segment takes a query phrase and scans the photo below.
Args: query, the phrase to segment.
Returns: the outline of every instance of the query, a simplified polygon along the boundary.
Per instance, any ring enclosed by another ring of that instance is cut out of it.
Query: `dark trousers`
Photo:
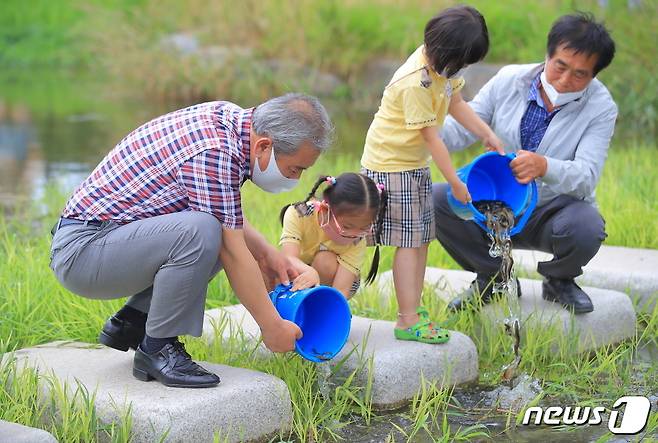
[[[582,274],[582,267],[586,265],[597,252],[606,236],[605,223],[597,209],[589,203],[569,196],[563,195],[535,209],[523,230],[512,238],[513,248],[537,250],[553,254],[553,260],[538,263],[537,271],[543,276],[564,279],[570,279]],[[437,238],[446,250],[460,266],[466,270],[485,276],[493,275],[499,270],[500,258],[491,258],[488,253],[490,240],[484,231],[472,221],[465,221],[455,215],[449,206],[446,193],[449,185],[443,183],[433,184],[433,200]]]

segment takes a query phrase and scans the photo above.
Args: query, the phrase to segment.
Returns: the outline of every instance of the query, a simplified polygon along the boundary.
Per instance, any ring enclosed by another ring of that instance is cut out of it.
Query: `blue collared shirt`
[[[534,152],[538,147],[553,117],[559,112],[560,108],[555,108],[550,114],[547,110],[539,92],[540,75],[537,75],[530,88],[527,99],[528,105],[520,123],[520,132],[522,149]]]

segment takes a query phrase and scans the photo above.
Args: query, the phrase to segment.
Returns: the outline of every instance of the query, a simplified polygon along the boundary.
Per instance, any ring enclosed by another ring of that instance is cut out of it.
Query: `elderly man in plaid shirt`
[[[262,271],[286,283],[296,276],[290,262],[249,225],[242,213],[240,187],[248,179],[268,193],[292,190],[301,174],[330,146],[333,128],[326,111],[317,99],[300,94],[289,94],[270,100],[254,108],[243,109],[232,103],[219,101],[199,104],[164,115],[144,124],[122,139],[74,192],[54,228],[50,266],[63,286],[80,296],[96,299],[129,298],[125,306],[107,321],[99,337],[101,343],[119,350],[135,349],[133,375],[140,380],[156,379],[170,387],[209,387],[219,384],[219,377],[195,363],[177,338],[182,335],[201,336],[208,281],[223,268],[237,296],[260,326],[265,345],[274,352],[291,351],[302,332],[295,324],[282,319],[269,300],[262,278],[253,278]]]

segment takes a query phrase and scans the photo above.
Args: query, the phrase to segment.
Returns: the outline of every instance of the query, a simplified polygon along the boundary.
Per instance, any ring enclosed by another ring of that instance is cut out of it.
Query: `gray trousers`
[[[63,226],[54,234],[51,251],[51,268],[62,285],[69,290],[84,297],[94,299],[110,299],[129,297],[127,304],[140,311],[148,313],[146,331],[148,335],[158,338],[186,335],[200,336],[202,332],[206,294],[209,281],[222,269],[219,257],[221,242],[221,225],[215,217],[207,213],[196,211],[185,211],[141,220],[122,225],[107,221],[100,227],[78,224]]]
[[[553,260],[538,263],[537,270],[542,276],[563,279],[570,279],[582,274],[582,267],[586,265],[597,252],[606,236],[605,229],[605,222],[595,207],[589,203],[563,194],[542,206],[535,209],[523,230],[512,238],[513,248],[519,249],[539,250],[553,255]],[[448,185],[444,183],[433,184],[433,198],[436,226],[436,236],[445,249],[463,269],[485,276],[492,275],[499,271],[500,259],[489,257],[489,240],[487,235],[475,222],[463,220],[455,215],[448,204],[446,193]]]

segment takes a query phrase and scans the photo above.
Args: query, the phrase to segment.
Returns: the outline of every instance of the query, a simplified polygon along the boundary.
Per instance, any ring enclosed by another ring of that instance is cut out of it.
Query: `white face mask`
[[[566,93],[560,93],[548,82],[546,78],[545,71],[542,71],[540,78],[541,83],[544,90],[550,101],[553,106],[558,107],[578,99],[583,96],[587,88],[582,89],[584,90],[574,92]]]
[[[291,190],[298,184],[298,180],[285,177],[280,171],[276,162],[273,146],[271,149],[271,154],[268,165],[265,171],[261,171],[258,158],[255,159],[254,166],[254,170],[252,174],[251,181],[266,192],[274,193],[278,193]]]

